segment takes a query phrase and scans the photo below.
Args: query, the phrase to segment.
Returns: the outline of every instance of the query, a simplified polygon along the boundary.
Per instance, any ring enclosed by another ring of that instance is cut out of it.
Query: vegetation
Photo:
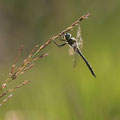
[[[119,22],[120,18],[119,14],[120,2],[119,0],[111,1],[101,1],[93,0],[95,1],[82,0],[66,1],[62,0],[58,1],[54,0],[50,1],[31,1],[23,0],[19,1],[15,0],[10,1],[6,0],[1,0],[0,3],[0,87],[4,83],[9,71],[17,50],[23,43],[25,47],[22,52],[20,57],[15,65],[20,67],[26,57],[36,44],[39,44],[33,54],[52,36],[57,34],[85,13],[89,12],[91,15],[88,20],[81,21],[82,37],[84,42],[83,53],[94,69],[97,76],[96,79],[92,76],[83,61],[80,58],[79,63],[74,70],[72,66],[73,59],[68,54],[67,46],[60,49],[53,44],[49,44],[48,46],[33,57],[32,60],[42,55],[48,54],[50,55],[35,62],[35,66],[23,75],[19,75],[17,78],[8,83],[6,87],[1,91],[1,95],[8,90],[13,90],[15,91],[9,92],[0,99],[0,102],[8,100],[7,102],[0,107],[0,120],[9,120],[13,119],[20,120],[68,120],[119,120],[120,118],[120,80],[119,67],[120,69],[119,42],[120,35],[119,32]],[[77,27],[75,27],[70,33],[75,37],[76,35]],[[24,86],[22,85],[27,82],[25,80],[31,81],[30,83]],[[20,86],[23,86],[21,89],[15,89]],[[10,94],[14,93],[13,96]]]

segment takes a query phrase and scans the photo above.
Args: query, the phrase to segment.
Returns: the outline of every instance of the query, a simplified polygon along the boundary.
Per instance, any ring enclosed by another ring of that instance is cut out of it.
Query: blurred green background
[[[15,81],[9,84],[8,87],[12,88],[14,86],[24,80],[31,80],[31,83],[21,88],[16,90],[14,97],[0,108],[0,120],[120,120],[120,50],[120,0],[33,0],[0,0],[0,84],[7,78],[8,74],[19,47],[20,47],[23,43],[25,47],[20,61],[26,57],[31,49],[38,43],[41,45],[47,41],[51,37],[57,34],[63,30],[76,20],[81,16],[89,12],[91,15],[88,20],[81,21],[82,36],[84,41],[84,47],[83,52],[85,56],[88,60],[94,69],[97,76],[96,80],[92,75],[81,58],[78,65],[74,70],[72,67],[72,58],[68,54],[68,45],[60,49],[53,44],[51,44],[45,49],[40,53],[47,53],[50,55],[36,62],[36,66]],[[76,27],[71,33],[76,37]]]

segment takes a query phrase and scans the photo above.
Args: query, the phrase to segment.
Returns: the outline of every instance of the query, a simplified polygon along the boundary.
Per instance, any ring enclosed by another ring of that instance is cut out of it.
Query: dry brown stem
[[[13,94],[10,94],[9,96],[0,103],[0,107],[5,103],[11,98],[13,97]]]
[[[74,27],[78,25],[80,21],[81,22],[83,19],[87,19],[90,14],[87,14],[81,17],[76,21],[73,23],[68,27],[57,35],[50,38],[45,44],[40,47],[36,53],[37,54],[38,53],[44,48],[48,45],[54,40],[62,36],[63,35],[67,32],[71,31]]]
[[[35,58],[36,55],[43,49],[51,43],[51,42],[60,37],[66,33],[70,31],[76,26],[83,20],[88,18],[89,14],[87,14],[81,17],[76,21],[73,23],[68,27],[64,30],[55,36],[51,37],[47,42],[40,47],[38,46],[40,45],[36,45],[25,60],[24,60],[19,68],[16,64],[17,63],[22,51],[24,46],[22,45],[20,49],[19,48],[18,53],[13,65],[12,66],[11,70],[8,77],[5,81],[0,88],[0,93],[2,90],[3,89],[4,89],[8,83],[14,80],[20,75],[25,74],[23,73],[33,67],[34,64],[32,63],[36,61],[36,60],[40,60],[39,59],[44,57],[48,55],[49,54],[43,54],[38,57]],[[2,97],[10,92],[11,92],[24,85],[25,85],[31,81],[26,81],[21,84],[13,88],[8,90],[0,95],[0,98],[2,98]],[[2,104],[1,102],[0,106],[4,103],[9,99],[11,98],[13,94],[12,93],[9,97],[2,101]],[[38,50],[35,49],[39,48],[38,49]]]
[[[25,80],[22,84],[18,85],[17,86],[13,88],[8,90],[0,95],[0,99],[1,98],[10,92],[11,92],[17,89],[18,88],[19,88],[29,83],[31,81]]]

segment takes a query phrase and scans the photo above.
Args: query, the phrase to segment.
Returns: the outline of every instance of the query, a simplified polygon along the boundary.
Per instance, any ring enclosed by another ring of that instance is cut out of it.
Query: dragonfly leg
[[[63,38],[65,37],[60,37],[59,40],[62,41],[67,41]]]
[[[54,41],[55,45],[61,48],[62,47],[67,44],[66,42],[62,44],[59,45],[55,42],[57,41]]]
[[[66,41],[67,40],[61,39],[58,40],[62,41]]]

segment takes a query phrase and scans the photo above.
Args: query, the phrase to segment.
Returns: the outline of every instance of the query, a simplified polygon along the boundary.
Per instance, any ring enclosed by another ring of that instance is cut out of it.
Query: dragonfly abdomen
[[[94,77],[96,77],[96,76],[92,68],[88,62],[82,54],[78,48],[77,47],[77,52],[82,58],[88,67]]]

